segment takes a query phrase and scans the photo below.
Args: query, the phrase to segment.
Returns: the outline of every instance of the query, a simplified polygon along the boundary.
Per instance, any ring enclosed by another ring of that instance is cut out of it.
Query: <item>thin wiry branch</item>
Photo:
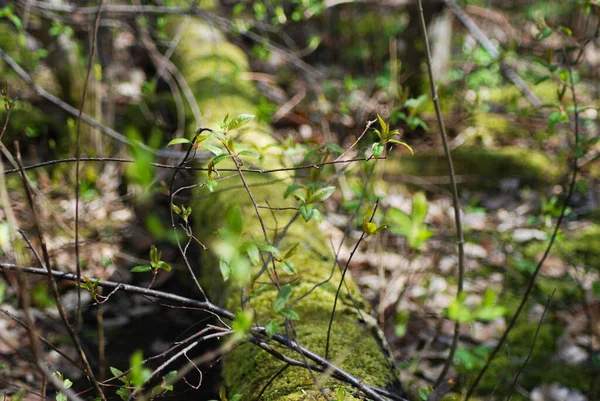
[[[341,288],[344,283],[344,279],[354,254],[365,237],[367,232],[363,231],[360,237],[351,252],[345,267],[344,267],[336,293],[333,305],[329,322],[326,340],[325,353],[325,358],[328,359],[329,358],[329,354],[330,336],[334,318],[339,295]],[[368,222],[372,222],[378,207],[378,200],[377,200],[371,216]]]
[[[346,383],[365,394],[370,398],[377,401],[385,401],[381,395],[395,400],[406,401],[401,397],[389,395],[390,393],[382,389],[377,388],[364,383],[359,379],[333,364],[325,358],[301,346],[287,337],[276,333],[271,339],[297,353],[301,353],[324,369],[332,372],[332,377]],[[162,291],[154,290],[127,284],[92,278],[87,278],[102,287],[114,289],[118,288],[126,292],[165,300],[185,306],[207,311],[225,319],[233,320],[235,316],[232,312],[217,306],[209,301],[201,301]],[[16,270],[20,269],[25,273],[41,275],[48,275],[48,271],[44,268],[30,267],[24,267],[9,263],[0,262],[0,270]],[[77,282],[76,275],[65,272],[50,270],[50,274],[55,279]],[[250,332],[254,334],[266,337],[267,332],[265,326],[255,325]],[[79,282],[84,283],[83,278]]]
[[[244,173],[267,174],[278,172],[282,172],[295,171],[309,169],[320,169],[325,166],[339,164],[347,164],[372,160],[385,160],[385,157],[374,158],[374,157],[355,158],[336,161],[327,161],[319,163],[309,164],[292,167],[269,169],[264,169],[248,168],[244,169],[224,168],[219,168],[218,171],[223,172],[236,172],[241,171]],[[107,162],[130,163],[138,163],[139,161],[131,159],[112,157],[81,157],[79,162],[98,162],[103,163]],[[59,164],[76,162],[76,158],[66,158],[42,162],[22,167],[25,171]],[[194,171],[208,171],[211,169],[204,167],[183,166],[157,163],[147,163],[147,165],[165,169],[172,169]],[[20,172],[18,168],[4,170],[4,174],[12,174]],[[181,153],[185,158],[188,153]]]
[[[437,88],[435,84],[432,68],[432,62],[429,42],[422,3],[422,0],[418,0],[419,12],[419,19],[425,44],[425,51],[428,70],[428,75],[432,98],[435,108],[436,116],[439,126],[440,134],[448,166],[448,174],[451,181],[452,195],[457,236],[458,254],[458,278],[457,299],[462,295],[463,287],[465,266],[464,241],[460,211],[460,206],[454,167],[449,147],[441,110],[438,98]],[[456,320],[453,338],[449,353],[443,368],[436,382],[436,386],[440,385],[444,380],[447,373],[454,360],[454,355],[458,345],[458,340],[460,332],[460,323]]]
[[[507,397],[506,401],[510,401],[512,394],[518,382],[519,377],[527,365],[530,359],[534,349],[540,329],[551,302],[556,292],[556,288],[555,288],[549,297],[541,317],[538,323],[532,343],[528,354],[525,360],[521,366],[514,379],[511,388],[511,392]]]
[[[50,259],[46,244],[38,217],[30,187],[29,181],[25,173],[22,169],[22,162],[18,143],[16,143],[17,151],[17,162],[21,168],[21,175],[26,194],[27,199],[32,212],[34,226],[36,230],[39,243],[42,250],[42,258],[38,258],[39,263],[45,268],[46,273],[57,308],[62,321],[66,328],[85,368],[85,374],[91,382],[95,390],[102,401],[106,401],[106,398],[98,382],[95,378],[90,364],[84,352],[77,334],[69,321],[62,303],[56,282],[51,270]]]
[[[45,90],[35,83],[29,74],[24,70],[0,47],[0,56],[17,74],[22,79],[39,95],[43,98],[59,107],[76,118],[79,116],[79,111],[75,108]],[[93,118],[82,112],[81,120],[118,141],[124,144],[141,148],[158,156],[173,157],[181,157],[184,153],[168,150],[157,150],[146,145],[139,141],[131,141],[122,134],[109,127],[102,124]]]
[[[104,0],[99,0],[92,33],[90,53],[88,61],[80,106],[78,112],[76,124],[75,165],[75,245],[76,273],[79,280],[81,277],[81,266],[79,240],[79,230],[80,182],[80,160],[79,160],[81,148],[81,119],[84,107],[88,89],[90,75],[95,56],[97,44],[97,36],[100,18],[100,12],[102,8]],[[81,310],[81,289],[78,285],[77,290],[77,305],[75,315],[75,321],[74,326],[76,331],[79,326]]]
[[[533,290],[537,277],[557,238],[560,226],[565,217],[567,208],[568,208],[575,189],[575,186],[578,173],[578,159],[577,152],[573,152],[572,163],[572,173],[568,191],[559,216],[545,251],[530,279],[527,288],[517,309],[510,322],[496,346],[489,356],[485,364],[468,390],[465,399],[467,401],[473,393],[486,371],[497,354],[501,349],[509,334],[512,330],[526,303],[532,290]],[[579,111],[577,105],[577,100],[571,67],[568,56],[565,57],[569,74],[570,89],[572,94],[572,99],[574,107],[574,142],[573,149],[576,149],[579,144]]]

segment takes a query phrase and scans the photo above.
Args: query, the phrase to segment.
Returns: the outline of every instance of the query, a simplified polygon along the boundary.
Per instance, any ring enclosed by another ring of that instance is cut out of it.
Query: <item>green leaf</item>
[[[210,192],[214,192],[218,184],[218,181],[211,179],[209,179],[206,183],[206,185],[208,188]]]
[[[189,139],[185,138],[176,138],[172,140],[167,144],[167,147],[173,146],[179,144],[188,144],[192,142]]]
[[[229,130],[233,130],[238,128],[248,123],[253,120],[256,116],[249,114],[240,114],[240,115],[236,117],[227,124],[227,129]]]
[[[287,260],[283,262],[283,270],[288,273],[293,274],[297,273],[296,272],[295,265],[290,261]]]
[[[117,377],[122,375],[123,373],[122,371],[116,368],[111,366],[109,369],[113,375],[113,377]]]
[[[426,401],[430,392],[431,391],[426,388],[419,388],[418,391],[419,397],[424,401]]]
[[[280,250],[274,246],[272,245],[264,244],[266,245],[260,245],[259,247],[260,251],[269,252],[275,257],[280,257],[281,255]]]
[[[536,35],[536,40],[540,41],[545,39],[550,36],[553,32],[554,31],[550,28],[546,28],[544,29]]]
[[[227,218],[227,226],[229,230],[239,236],[242,233],[244,225],[244,220],[242,210],[238,203],[230,206],[226,214]]]
[[[287,285],[282,286],[276,298],[272,304],[272,310],[277,313],[282,311],[286,306],[292,292],[292,288],[290,284],[285,284]]]
[[[212,159],[209,164],[209,169],[211,169],[219,163],[224,160],[230,157],[230,155],[228,154],[220,154]]]
[[[290,309],[285,309],[279,312],[279,313],[284,316],[292,320],[299,320],[299,315],[294,310]]]
[[[243,155],[252,157],[257,159],[261,157],[259,153],[255,151],[251,150],[244,150],[240,152],[239,153],[240,156]]]
[[[372,145],[372,150],[373,156],[377,158],[381,156],[383,152],[384,148],[384,147],[383,143],[379,142],[377,142]]]
[[[253,243],[249,243],[247,246],[246,251],[251,262],[254,266],[260,262],[260,255],[258,247]]]
[[[335,153],[342,154],[346,151],[343,148],[336,144],[332,143],[329,143],[325,145],[327,149]]]
[[[217,156],[223,154],[223,150],[213,145],[209,144],[205,144],[203,147],[211,152]]]
[[[410,154],[414,155],[414,152],[411,146],[410,147],[407,143],[397,140],[393,139],[389,139],[388,142],[394,143],[402,145],[407,148],[412,153]]]
[[[363,221],[362,228],[365,233],[369,236],[374,235],[377,229],[377,227],[375,223],[369,221],[365,218]]]
[[[323,219],[322,215],[318,209],[314,208],[312,211],[312,218],[319,223],[320,223],[324,220]]]
[[[313,215],[313,210],[314,208],[312,204],[305,204],[300,206],[298,210],[306,222],[310,220]]]
[[[161,254],[157,249],[155,245],[151,245],[150,252],[150,261],[153,263],[157,263],[159,262],[161,258]]]
[[[303,188],[301,185],[296,184],[292,184],[286,189],[283,195],[284,199],[286,199],[291,194],[297,190]]]
[[[294,197],[299,201],[303,203],[306,202],[306,195],[303,193],[293,193]]]
[[[133,273],[142,272],[146,272],[151,270],[153,269],[149,266],[145,265],[138,265],[131,269],[130,272],[135,272]]]
[[[299,245],[299,243],[298,242],[288,249],[283,257],[284,261],[288,259],[295,254]]]
[[[382,139],[386,137],[389,131],[389,128],[383,119],[378,113],[377,115],[377,119],[380,125],[382,131],[381,132],[381,137]]]
[[[473,312],[473,317],[479,320],[490,321],[505,316],[507,312],[507,308],[500,306],[482,306],[478,308]]]
[[[414,194],[412,200],[412,219],[414,223],[421,225],[424,221],[427,214],[428,206],[426,198],[424,192],[419,192]]]
[[[231,274],[231,267],[225,260],[221,259],[219,262],[219,265],[222,276],[224,280],[225,281],[226,281],[230,278]]]
[[[267,337],[268,335],[271,339],[277,333],[279,326],[279,324],[274,320],[270,320],[265,326]]]
[[[173,204],[172,203],[171,207],[174,212],[178,215],[182,214],[181,213],[181,210],[177,205]]]
[[[158,269],[162,269],[168,272],[169,272],[172,270],[171,266],[167,263],[163,261],[159,261],[156,267]]]
[[[235,333],[235,337],[239,338],[243,338],[249,331],[252,326],[253,320],[253,312],[250,310],[245,310],[243,311],[238,311],[232,323],[232,327]]]
[[[561,119],[561,112],[559,111],[553,111],[548,117],[548,124],[549,128],[553,128]]]
[[[327,186],[329,187],[320,188],[315,191],[312,196],[311,199],[312,202],[321,202],[325,200],[331,196],[334,192],[336,188],[333,186]]]
[[[390,231],[393,233],[402,235],[406,236],[410,235],[412,227],[412,220],[410,216],[404,212],[398,209],[392,209],[388,211],[388,219],[390,220],[391,226]]]
[[[460,300],[454,299],[448,308],[447,313],[449,318],[453,320],[457,321],[461,323],[471,322],[473,319],[471,312],[464,304],[464,299]]]

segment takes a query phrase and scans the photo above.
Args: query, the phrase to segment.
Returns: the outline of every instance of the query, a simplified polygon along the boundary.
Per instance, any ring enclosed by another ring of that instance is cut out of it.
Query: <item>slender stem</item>
[[[451,184],[456,228],[458,240],[458,278],[457,299],[462,295],[463,287],[465,266],[464,245],[464,239],[460,212],[459,199],[452,157],[449,148],[437,92],[431,65],[432,63],[429,42],[422,4],[422,0],[418,0],[420,23],[425,43],[426,57],[430,87],[443,146],[446,157]],[[452,365],[458,342],[460,330],[460,324],[456,320],[455,325],[454,334],[449,354],[447,358],[443,369],[436,382],[436,386],[443,382],[451,365]]]
[[[550,239],[544,253],[530,279],[528,285],[520,303],[516,311],[498,343],[488,358],[486,363],[477,376],[466,395],[465,401],[469,399],[493,360],[497,354],[501,349],[509,334],[512,330],[525,305],[534,286],[537,277],[556,240],[560,226],[565,217],[565,214],[574,192],[578,171],[578,159],[577,154],[575,151],[572,160],[572,174],[567,195]],[[577,105],[577,101],[572,74],[571,67],[567,57],[565,57],[569,73],[573,104],[574,104],[574,149],[577,148],[579,141],[579,121]]]

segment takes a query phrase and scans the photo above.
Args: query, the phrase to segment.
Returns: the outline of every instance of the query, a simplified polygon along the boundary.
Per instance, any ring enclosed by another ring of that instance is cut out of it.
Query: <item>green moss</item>
[[[520,179],[521,183],[532,185],[550,184],[560,178],[562,173],[562,167],[543,153],[529,150],[525,150],[514,147],[506,147],[501,149],[489,150],[478,148],[467,148],[456,150],[452,153],[456,174],[464,177],[464,181],[461,185],[473,187],[490,188],[498,185],[501,179],[512,178]],[[423,177],[447,176],[447,161],[442,153],[426,152],[404,157],[395,165],[392,160],[387,160],[386,169],[390,174],[389,178],[393,180],[393,175],[405,174]]]
[[[592,225],[574,232],[568,232],[564,234],[564,238],[558,240],[553,247],[552,253],[557,256],[570,263],[574,262],[582,265],[589,269],[600,269],[600,226],[596,225]],[[536,259],[545,249],[546,245],[543,243],[535,243],[525,248],[524,255],[532,259]]]
[[[188,24],[174,58],[196,96],[201,112],[210,117],[202,123],[214,128],[228,112],[230,116],[253,112],[256,91],[250,83],[242,79],[240,72],[248,70],[248,63],[241,50],[226,42],[222,35],[202,24],[195,21]],[[298,271],[294,274],[286,274],[278,267],[279,282],[291,284],[293,289],[292,300],[313,291],[292,306],[301,318],[295,324],[295,332],[301,345],[320,354],[324,354],[329,320],[341,274],[338,267],[334,268],[334,258],[326,237],[315,222],[306,223],[299,217],[287,229],[285,237],[278,247],[283,250],[299,243],[297,252],[291,259]],[[367,383],[377,386],[385,386],[397,381],[396,373],[379,340],[372,332],[372,326],[363,323],[361,316],[367,315],[357,287],[348,274],[345,279],[348,290],[342,287],[331,332],[330,355],[332,361]],[[212,235],[224,226],[225,212],[232,204],[240,205],[244,219],[242,237],[247,240],[253,239],[260,243],[263,237],[261,225],[248,194],[238,179],[229,179],[221,182],[213,195],[204,187],[196,195],[207,198],[194,205],[195,234],[213,249],[220,237]],[[224,356],[223,375],[230,394],[241,394],[243,399],[253,399],[268,383],[272,375],[282,367],[282,362],[255,346],[246,343]],[[322,398],[310,374],[306,369],[290,367],[267,387],[260,400],[302,400]],[[283,193],[291,181],[286,173],[268,175],[256,174],[244,174],[255,201],[260,205],[270,204],[277,207],[294,207],[297,203],[291,199],[283,200]],[[218,257],[208,251],[203,261],[203,283],[210,288],[211,300],[220,299],[232,312],[240,309],[241,290],[230,281],[224,283],[217,269]],[[283,322],[282,316],[272,312],[272,303],[279,292],[264,273],[251,290],[248,305],[254,311],[258,323],[265,324],[272,319]],[[271,242],[294,217],[295,211],[277,211],[273,213],[262,209],[261,218]],[[237,139],[247,144],[263,146],[274,142],[268,127],[253,124]],[[358,400],[363,398],[352,396],[353,390],[337,381],[316,373],[321,387],[334,399],[338,387],[348,392],[347,400]],[[283,166],[277,157],[266,157],[261,166],[270,168]],[[275,344],[271,344],[278,352],[297,359],[301,357]],[[220,168],[233,167],[230,161],[219,164]],[[251,273],[256,274],[261,267],[256,265]],[[181,19],[173,19],[172,24],[180,23]]]

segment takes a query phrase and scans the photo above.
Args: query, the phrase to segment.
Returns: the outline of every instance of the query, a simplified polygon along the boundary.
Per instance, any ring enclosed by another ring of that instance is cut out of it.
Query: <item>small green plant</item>
[[[485,293],[481,304],[474,308],[470,307],[465,304],[466,294],[462,293],[458,298],[452,301],[446,312],[447,317],[461,323],[469,323],[478,320],[489,321],[494,320],[503,316],[507,313],[507,307],[497,305],[497,294],[489,288]]]
[[[375,143],[372,146],[373,157],[380,157],[383,153],[387,144],[390,143],[394,143],[402,145],[409,149],[412,154],[414,153],[411,147],[406,143],[392,138],[395,136],[400,136],[400,131],[396,129],[390,131],[390,127],[389,127],[378,113],[377,117],[381,130],[373,129],[380,141]]]
[[[416,98],[411,98],[404,100],[401,110],[395,110],[392,114],[392,122],[403,121],[407,123],[409,129],[414,130],[419,127],[424,130],[428,130],[428,126],[419,116],[427,104],[428,96],[424,94]],[[408,114],[405,113],[402,109],[408,111]]]
[[[172,270],[171,266],[167,263],[161,260],[162,253],[157,250],[156,246],[152,245],[150,251],[150,265],[138,265],[131,269],[131,272],[143,272],[152,271],[155,276],[161,269],[169,272]]]
[[[273,302],[272,306],[272,310],[277,313],[281,314],[283,316],[292,320],[299,320],[298,314],[292,309],[288,307],[288,302],[291,295],[292,289],[291,284],[287,284],[282,286],[277,296]]]
[[[310,221],[312,218],[318,222],[322,222],[322,216],[318,209],[314,208],[314,204],[323,202],[331,196],[335,192],[335,187],[333,186],[320,187],[320,184],[316,183],[309,183],[306,187],[298,184],[293,184],[287,188],[283,195],[285,199],[292,194],[294,197],[300,204],[298,211],[306,222]],[[301,190],[304,189],[304,192],[295,192]]]
[[[429,229],[425,223],[428,207],[426,198],[423,192],[419,192],[413,195],[412,202],[412,213],[409,215],[398,209],[392,209],[388,211],[387,216],[389,220],[391,232],[406,237],[408,246],[413,249],[420,249],[429,238],[433,236],[433,232]]]
[[[68,389],[72,387],[73,383],[73,382],[63,376],[60,372],[57,371],[53,373],[53,376],[60,381],[65,389]],[[56,396],[56,401],[68,401],[67,397],[64,393],[59,391]]]

